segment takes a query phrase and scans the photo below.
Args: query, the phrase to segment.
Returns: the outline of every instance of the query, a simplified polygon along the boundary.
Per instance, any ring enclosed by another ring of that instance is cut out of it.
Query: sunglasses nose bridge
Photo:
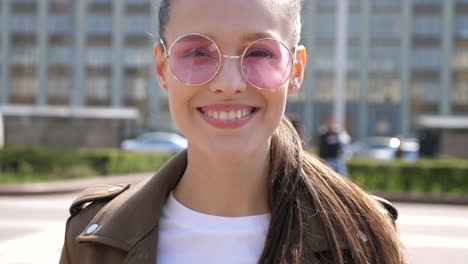
[[[223,60],[221,63],[216,74],[213,77],[209,85],[211,90],[228,94],[244,91],[247,87],[247,83],[239,63],[242,56],[227,55],[221,54]],[[225,61],[224,59],[229,59]]]
[[[236,55],[238,56],[232,55],[223,55],[225,54],[221,55],[224,57],[222,58],[233,59],[239,59],[242,57],[240,56]]]

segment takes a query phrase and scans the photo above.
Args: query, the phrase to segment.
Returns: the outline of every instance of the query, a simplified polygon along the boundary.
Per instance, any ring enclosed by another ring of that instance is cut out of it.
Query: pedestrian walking
[[[332,169],[343,176],[348,176],[346,164],[344,157],[344,147],[345,143],[342,134],[337,130],[335,122],[331,118],[326,122],[325,127],[322,127],[319,136],[319,157],[325,161]]]
[[[97,186],[85,190],[71,206],[60,263],[160,263],[228,263],[339,263],[370,263],[389,264],[404,263],[403,250],[393,224],[398,215],[396,209],[386,201],[369,195],[347,179],[340,176],[317,159],[303,150],[301,141],[293,126],[284,116],[288,95],[298,92],[303,80],[306,61],[306,50],[300,43],[300,0],[162,0],[159,12],[159,40],[154,49],[157,78],[161,87],[167,92],[171,115],[177,126],[188,140],[188,148],[174,157],[147,181],[136,185]]]

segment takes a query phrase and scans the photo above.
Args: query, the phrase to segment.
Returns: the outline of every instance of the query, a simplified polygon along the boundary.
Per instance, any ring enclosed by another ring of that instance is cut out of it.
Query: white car
[[[419,157],[419,144],[416,139],[408,138],[401,140],[395,137],[369,137],[365,143],[359,142],[352,144],[352,157],[362,158],[377,159],[375,160],[389,161],[394,160],[397,156],[397,151],[400,150],[401,152],[401,158],[406,161],[416,161]]]
[[[166,154],[179,152],[187,148],[187,141],[184,137],[179,135],[179,134],[167,132],[150,132],[140,135],[138,138],[125,140],[121,143],[121,149],[131,151],[151,152],[160,153]]]

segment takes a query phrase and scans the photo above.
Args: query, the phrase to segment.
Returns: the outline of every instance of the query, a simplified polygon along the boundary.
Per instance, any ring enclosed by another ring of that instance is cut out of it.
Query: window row
[[[110,98],[112,81],[109,77],[100,77],[90,76],[86,78],[86,89],[85,91],[86,97],[95,99],[104,100]],[[11,88],[12,96],[32,97],[36,96],[38,83],[35,77],[29,76],[13,76],[11,80]],[[48,80],[47,91],[49,97],[61,97],[65,98],[71,96],[72,85],[71,78],[66,75],[62,76],[49,76]],[[143,77],[139,77],[137,78],[125,78],[124,90],[125,98],[132,100],[141,100],[147,98],[146,90],[148,86],[148,79]]]

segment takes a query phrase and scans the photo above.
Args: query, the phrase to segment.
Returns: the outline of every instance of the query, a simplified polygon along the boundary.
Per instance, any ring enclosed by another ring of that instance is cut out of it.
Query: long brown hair
[[[388,213],[382,213],[383,207],[374,199],[349,180],[337,174],[316,158],[303,150],[301,139],[288,119],[284,117],[271,139],[270,162],[270,170],[271,180],[270,197],[271,219],[265,245],[259,263],[278,264],[306,263],[314,245],[309,242],[308,232],[309,220],[314,216],[318,216],[321,228],[330,249],[314,253],[321,263],[347,264],[351,263],[362,264],[405,264],[402,247]],[[162,0],[159,9],[159,36],[164,39],[166,26],[170,16],[171,0]],[[293,36],[299,34],[295,25],[300,19],[301,0],[290,0],[289,10]],[[293,37],[295,43],[300,41]]]
[[[353,263],[362,264],[366,263],[393,264],[405,263],[403,249],[390,216],[378,202],[349,180],[337,174],[319,160],[302,149],[302,142],[291,123],[284,117],[272,138],[270,156],[270,174],[272,178],[271,193],[271,220],[264,250],[259,263],[303,263],[313,246],[308,241],[307,233],[308,221],[312,216],[317,215],[320,220],[322,228],[328,242],[329,250],[322,252],[316,252],[316,257],[321,259],[322,263]]]

